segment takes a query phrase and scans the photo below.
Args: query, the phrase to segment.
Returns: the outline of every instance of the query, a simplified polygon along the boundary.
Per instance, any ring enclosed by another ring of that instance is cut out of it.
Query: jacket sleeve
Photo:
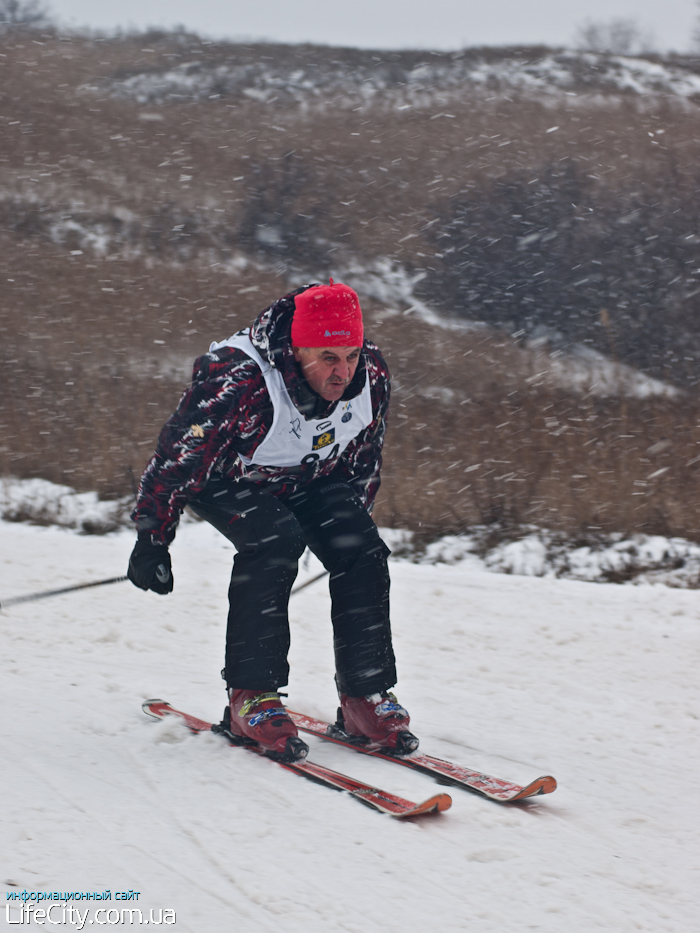
[[[214,470],[231,456],[235,459],[246,438],[258,432],[263,422],[271,420],[269,406],[265,404],[266,391],[260,368],[240,350],[226,348],[204,355],[194,362],[192,385],[183,393],[176,410],[163,427],[155,451],[142,476],[135,509],[131,515],[140,537],[147,536],[153,544],[170,544],[174,537],[181,513],[189,501],[201,492]]]
[[[342,477],[353,487],[367,509],[371,514],[381,481],[382,451],[386,427],[386,421],[390,398],[390,378],[387,365],[378,349],[373,344],[366,342],[366,364],[370,385],[374,418],[370,425],[361,432],[347,447],[332,474]]]

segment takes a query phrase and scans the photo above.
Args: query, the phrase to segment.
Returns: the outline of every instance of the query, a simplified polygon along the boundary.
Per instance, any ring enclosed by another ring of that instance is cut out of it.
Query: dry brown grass
[[[393,426],[389,435],[385,490],[378,515],[381,523],[421,530],[429,537],[464,531],[469,525],[495,523],[506,528],[531,523],[575,534],[590,532],[640,532],[682,536],[698,540],[700,435],[697,405],[685,409],[677,403],[659,400],[623,402],[532,390],[503,399],[500,395],[475,400],[461,411],[422,404],[413,409],[419,426]]]
[[[388,435],[384,485],[377,513],[379,523],[419,530],[429,538],[446,533],[458,533],[471,525],[497,524],[502,527],[536,524],[571,533],[624,531],[681,535],[697,540],[700,508],[700,409],[696,399],[684,393],[678,398],[609,398],[564,390],[529,379],[542,365],[542,358],[522,350],[508,337],[492,333],[458,334],[415,322],[408,341],[400,320],[393,316],[382,322],[379,332],[397,384]]]

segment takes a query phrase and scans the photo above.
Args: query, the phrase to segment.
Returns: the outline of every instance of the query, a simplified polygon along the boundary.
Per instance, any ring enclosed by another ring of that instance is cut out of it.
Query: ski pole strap
[[[121,576],[102,580],[61,588],[13,598],[0,603],[0,610],[10,606],[46,598],[88,588],[121,582],[127,580],[128,576]]]

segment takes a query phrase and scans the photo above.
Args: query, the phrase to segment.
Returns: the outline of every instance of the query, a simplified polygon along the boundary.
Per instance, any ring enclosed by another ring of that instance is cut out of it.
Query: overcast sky
[[[699,11],[697,0],[514,0],[117,0],[49,0],[48,5],[59,23],[75,27],[88,26],[97,29],[182,25],[209,38],[262,38],[291,43],[306,41],[327,44],[382,48],[420,48],[455,49],[470,45],[533,44],[570,45],[577,26],[587,19],[606,23],[614,18],[631,18],[652,37],[658,50],[688,51]]]

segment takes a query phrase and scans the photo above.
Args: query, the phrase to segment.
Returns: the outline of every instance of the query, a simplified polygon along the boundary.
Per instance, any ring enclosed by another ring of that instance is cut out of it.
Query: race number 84
[[[322,459],[325,460],[336,459],[339,453],[340,444],[335,444],[327,457],[323,458],[317,453],[310,453],[304,456],[301,462],[304,465],[309,465]]]

